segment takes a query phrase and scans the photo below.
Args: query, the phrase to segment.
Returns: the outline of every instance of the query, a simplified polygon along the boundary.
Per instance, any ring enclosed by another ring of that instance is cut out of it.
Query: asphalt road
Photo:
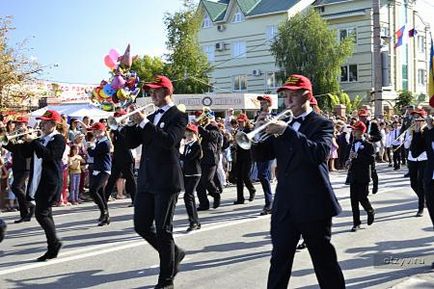
[[[128,208],[128,200],[109,202],[112,224],[98,228],[96,220],[99,214],[95,205],[88,203],[77,206],[54,209],[58,234],[65,244],[58,258],[44,263],[39,263],[32,261],[45,252],[46,246],[44,234],[35,220],[22,224],[13,224],[13,220],[18,217],[18,213],[4,213],[0,215],[9,223],[7,237],[0,245],[0,288],[75,288],[153,288],[158,279],[158,256],[154,250],[135,234],[132,225],[132,208]],[[352,219],[348,186],[343,185],[345,177],[344,173],[331,173],[332,182],[344,211],[334,221],[332,241],[337,250],[338,257],[346,279],[347,288],[389,288],[405,280],[410,276],[434,274],[429,266],[434,260],[434,241],[432,224],[427,213],[421,218],[414,217],[417,210],[417,199],[409,184],[409,179],[403,178],[406,169],[395,171],[380,164],[380,193],[369,196],[377,213],[375,223],[355,233],[349,232],[352,225]],[[244,205],[231,205],[236,196],[235,187],[225,189],[221,208],[200,213],[203,229],[188,234],[184,233],[188,225],[183,199],[179,200],[174,224],[176,242],[188,252],[175,282],[176,288],[213,289],[266,288],[271,247],[269,232],[270,216],[258,216],[264,203],[260,187],[256,185],[259,197],[254,201]],[[306,249],[296,254],[289,288],[318,288],[310,257]],[[362,211],[362,222],[366,222],[366,216]]]

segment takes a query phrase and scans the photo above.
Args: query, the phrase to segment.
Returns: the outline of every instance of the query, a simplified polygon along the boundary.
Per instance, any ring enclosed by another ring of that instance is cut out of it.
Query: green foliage
[[[402,112],[404,112],[406,106],[410,105],[415,104],[416,100],[411,91],[403,90],[405,91],[401,91],[399,95],[395,100],[395,105],[394,107],[395,111]]]
[[[210,68],[207,58],[199,45],[197,35],[200,29],[203,16],[196,8],[192,1],[185,1],[183,10],[170,14],[166,14],[164,20],[167,30],[167,39],[166,44],[170,53],[167,57],[169,63],[167,71],[170,78],[174,80],[174,88],[177,93],[201,93],[208,90],[208,78],[207,74]]]
[[[167,66],[164,62],[160,57],[153,57],[146,55],[142,57],[134,59],[132,65],[131,69],[137,72],[139,77],[142,82],[150,82],[154,80],[155,75],[167,75]]]
[[[417,98],[417,102],[420,103],[425,102],[427,99],[427,95],[423,93],[422,93],[420,94],[419,94]]]
[[[352,53],[353,45],[353,37],[348,37],[343,41],[339,43],[336,38],[336,31],[329,29],[327,24],[313,8],[304,13],[299,13],[290,19],[285,21],[280,25],[278,38],[271,44],[271,52],[275,58],[277,66],[283,68],[283,82],[290,75],[296,73],[304,75],[311,79],[313,86],[314,94],[320,94],[333,93],[339,91],[340,86],[338,81],[341,73],[341,67]]]
[[[347,93],[341,91],[335,94],[329,93],[326,96],[323,101],[323,106],[320,107],[325,111],[330,112],[334,111],[335,106],[341,104],[346,106],[346,110],[349,115],[352,111],[359,109],[361,105],[362,99],[360,96],[357,96],[352,100]]]

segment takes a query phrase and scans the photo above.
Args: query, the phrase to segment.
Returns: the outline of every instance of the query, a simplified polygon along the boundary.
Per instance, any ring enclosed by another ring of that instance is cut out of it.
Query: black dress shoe
[[[20,218],[20,219],[14,221],[15,225],[16,224],[24,222],[24,218]]]
[[[161,283],[159,283],[153,288],[155,289],[174,289],[174,285],[173,282],[166,282],[164,283],[159,284]]]
[[[214,199],[213,208],[215,209],[219,207],[220,205],[221,197],[219,193],[217,193],[214,195]]]
[[[204,211],[209,210],[209,207],[199,207],[201,206],[197,207],[197,211]]]
[[[191,224],[187,229],[186,231],[187,233],[192,231],[201,229],[201,224]]]
[[[375,216],[375,212],[373,210],[372,212],[368,212],[367,225],[372,225],[374,221]]]
[[[261,216],[271,214],[271,209],[264,208],[260,213]]]
[[[422,217],[423,215],[423,210],[419,210],[415,216],[416,217]]]
[[[250,191],[249,201],[251,202],[255,199],[256,193],[256,191],[252,191],[251,193]]]
[[[111,220],[108,214],[106,215],[105,215],[103,219],[98,223],[98,227],[99,226],[109,225]]]
[[[179,266],[182,261],[185,257],[185,251],[181,249],[177,249],[175,255],[175,265],[173,279],[178,274],[179,270]],[[173,287],[173,284],[172,285]]]
[[[356,225],[358,226],[354,226],[351,228],[351,232],[355,232],[360,229],[360,225]]]
[[[236,202],[235,200],[233,204],[236,205],[240,204],[244,204],[245,201],[243,199],[242,201],[238,200]]]
[[[59,242],[53,247],[48,249],[48,251],[43,255],[37,258],[36,261],[41,262],[43,262],[49,259],[52,259],[57,258],[59,252],[62,246],[62,244],[63,243]]]

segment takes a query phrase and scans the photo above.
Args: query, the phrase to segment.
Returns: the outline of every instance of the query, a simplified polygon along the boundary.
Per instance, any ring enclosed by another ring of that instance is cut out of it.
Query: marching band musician
[[[218,143],[221,136],[217,125],[213,122],[211,120],[210,112],[204,110],[204,116],[199,121],[198,126],[199,136],[201,139],[201,143],[203,154],[203,156],[200,162],[202,173],[197,189],[197,193],[199,201],[198,211],[208,210],[210,206],[207,193],[214,198],[213,207],[215,209],[219,207],[221,198],[219,190],[215,184],[214,179],[216,173],[218,162]]]
[[[237,145],[236,150],[235,174],[237,179],[237,198],[234,202],[235,205],[240,204],[244,204],[245,200],[244,195],[244,185],[246,186],[249,192],[249,200],[250,202],[254,200],[256,194],[256,190],[253,185],[250,179],[250,173],[252,166],[252,157],[250,149],[246,150]],[[238,124],[238,131],[241,131],[245,133],[249,133],[252,129],[251,128],[250,121],[245,113],[240,113],[237,118]]]
[[[258,173],[258,178],[261,184],[264,194],[265,205],[263,209],[260,213],[260,215],[266,215],[271,213],[272,203],[273,198],[270,181],[271,175],[271,167],[274,157],[273,153],[265,145],[265,147],[260,143],[252,146],[252,152],[253,158],[256,162],[257,169]],[[264,118],[271,116],[271,112],[272,100],[270,96],[267,95],[263,96],[258,96],[257,98],[260,102],[260,111],[258,117],[260,116]],[[258,127],[257,123],[255,123],[255,127]]]
[[[278,168],[276,193],[272,208],[271,223],[272,254],[267,289],[280,289],[287,288],[290,277],[296,246],[302,234],[312,259],[316,275],[321,288],[340,289],[346,287],[343,275],[337,260],[336,252],[330,241],[331,233],[332,217],[338,214],[341,209],[330,182],[327,164],[327,160],[331,147],[331,142],[334,130],[332,122],[312,111],[309,100],[313,98],[312,86],[310,80],[304,76],[293,74],[277,92],[283,94],[286,107],[292,110],[295,119],[289,124],[280,120],[271,122],[266,129],[267,134],[278,136],[268,138],[269,143],[273,145]],[[259,117],[258,121],[265,121]]]
[[[351,230],[352,232],[356,232],[360,227],[361,222],[360,217],[359,202],[362,206],[368,215],[367,225],[371,225],[374,221],[375,212],[370,203],[368,198],[369,190],[369,183],[371,179],[370,172],[371,174],[370,166],[374,159],[375,154],[373,145],[364,138],[367,129],[365,124],[359,120],[352,126],[354,139],[349,155],[349,161],[350,163],[348,173],[351,177],[349,178],[350,186],[350,195],[353,218],[353,226]]]
[[[173,281],[179,270],[179,265],[185,256],[185,252],[175,244],[173,237],[173,218],[178,195],[183,186],[183,176],[179,158],[179,152],[180,142],[184,135],[188,119],[187,115],[179,110],[175,105],[172,98],[173,86],[169,78],[162,76],[157,76],[155,81],[144,85],[144,89],[150,92],[152,101],[159,109],[147,117],[144,113],[138,112],[131,117],[138,126],[127,127],[126,135],[131,147],[142,145],[141,159],[137,182],[137,192],[134,204],[134,229],[141,236],[159,253],[160,263],[160,270],[158,282],[154,289],[174,289]],[[155,228],[153,225],[155,220]]]
[[[89,185],[89,193],[93,200],[97,205],[100,211],[100,216],[98,220],[98,226],[109,225],[111,220],[109,214],[106,195],[104,194],[105,186],[110,176],[112,164],[111,154],[110,153],[112,144],[106,133],[106,126],[100,122],[96,122],[88,129],[93,131],[95,136],[96,142],[90,143],[87,151],[89,156],[93,157],[94,163],[92,173],[90,176]]]
[[[42,116],[37,118],[41,120],[40,125],[42,136],[38,139],[31,135],[26,135],[24,139],[26,143],[24,148],[25,154],[32,157],[32,163],[29,181],[29,187],[30,195],[34,194],[36,203],[35,210],[35,216],[38,222],[44,230],[47,239],[48,249],[46,253],[38,258],[37,261],[47,261],[45,260],[56,258],[61,248],[62,244],[56,235],[56,231],[52,213],[52,205],[60,191],[62,187],[63,172],[62,171],[62,158],[66,145],[65,139],[56,129],[57,124],[62,122],[61,116],[57,111],[51,110],[47,110]]]
[[[363,122],[366,126],[367,130],[366,129],[367,136],[366,140],[372,143],[375,143],[381,141],[381,133],[378,124],[375,120],[370,120],[369,118],[370,116],[368,111],[364,109],[362,109],[358,111],[359,120]],[[375,194],[378,192],[378,175],[376,169],[375,157],[374,160],[371,164],[371,177],[373,182],[373,186],[372,193]]]
[[[433,226],[434,230],[434,121],[431,115],[426,118],[426,123],[427,125],[423,133],[425,142],[425,148],[427,156],[427,161],[423,180],[424,184],[424,188],[426,203]],[[434,97],[431,97],[430,104],[434,109]],[[434,268],[434,261],[431,267]]]
[[[136,182],[134,176],[134,169],[135,161],[129,146],[128,145],[125,134],[126,134],[126,128],[123,126],[119,126],[119,128],[115,130],[110,130],[111,137],[113,144],[114,149],[113,152],[113,158],[112,162],[111,173],[109,178],[105,190],[105,195],[107,202],[112,193],[116,182],[121,176],[125,179],[125,187],[126,191],[130,196],[133,205],[136,192]],[[114,113],[114,117],[120,117],[127,114],[127,113],[123,108]],[[122,123],[124,125],[126,123],[127,119],[124,119]]]
[[[23,148],[24,144],[22,142],[9,142],[3,147],[12,153],[12,164],[13,182],[11,187],[12,191],[16,197],[18,202],[20,214],[20,219],[14,221],[14,223],[29,222],[34,212],[34,205],[30,202],[34,200],[27,196],[26,198],[26,183],[29,177],[30,163],[30,159],[25,157],[23,154]],[[15,125],[15,131],[22,133],[27,131],[28,118],[20,116],[14,121]]]
[[[415,217],[422,217],[425,203],[425,195],[423,185],[423,178],[427,161],[427,155],[425,150],[424,137],[423,139],[426,112],[422,109],[416,109],[412,111],[412,124],[409,128],[407,125],[407,131],[405,134],[404,146],[407,151],[408,149],[408,167],[411,187],[418,197],[418,210]]]
[[[400,132],[401,130],[399,125],[400,125],[399,121],[395,120],[394,120],[392,124],[393,125],[393,129],[390,133],[392,137],[392,141],[391,143],[392,147],[393,155],[394,170],[399,170],[401,165],[401,157],[400,148],[402,145],[402,140],[403,142]]]
[[[186,126],[184,151],[181,156],[184,178],[184,188],[185,186],[184,200],[189,221],[189,225],[187,232],[200,229],[201,225],[198,216],[194,194],[199,183],[201,175],[200,159],[203,157],[201,145],[198,140],[198,128],[194,123],[190,123]]]

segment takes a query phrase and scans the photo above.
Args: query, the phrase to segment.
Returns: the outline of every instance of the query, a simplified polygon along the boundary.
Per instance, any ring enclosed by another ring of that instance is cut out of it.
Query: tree
[[[0,109],[11,107],[16,107],[21,102],[20,100],[28,97],[26,91],[22,89],[25,85],[32,81],[36,75],[42,72],[42,68],[36,61],[28,59],[25,55],[26,52],[25,41],[19,44],[14,48],[8,46],[8,41],[7,34],[14,29],[12,26],[12,17],[0,17]],[[19,86],[21,89],[17,89]]]
[[[167,74],[167,66],[165,62],[159,57],[153,57],[146,55],[140,58],[138,57],[134,59],[132,64],[131,69],[137,73],[139,77],[142,82],[150,82],[154,80],[154,75],[163,75]]]
[[[395,104],[394,108],[396,112],[402,112],[405,110],[406,106],[410,105],[415,104],[415,99],[412,92],[411,91],[403,90],[405,91],[401,91],[399,95],[395,100]]]
[[[299,13],[279,25],[279,31],[278,36],[272,44],[270,50],[276,61],[276,65],[282,69],[280,77],[284,83],[288,76],[295,73],[304,75],[311,79],[315,96],[316,95],[331,93],[337,93],[340,89],[339,80],[341,73],[341,67],[352,53],[353,41],[353,37],[348,37],[339,43],[336,38],[336,31],[329,29],[327,24],[313,8],[303,13]],[[324,98],[318,98],[320,106],[325,102]]]
[[[206,56],[199,45],[198,39],[197,35],[200,29],[203,14],[197,9],[192,1],[184,1],[184,6],[182,10],[174,13],[165,15],[164,20],[168,33],[168,37],[166,43],[167,47],[170,52],[167,56],[168,62],[168,74],[174,81],[174,88],[176,93],[201,93],[209,90],[207,73],[211,70]]]

